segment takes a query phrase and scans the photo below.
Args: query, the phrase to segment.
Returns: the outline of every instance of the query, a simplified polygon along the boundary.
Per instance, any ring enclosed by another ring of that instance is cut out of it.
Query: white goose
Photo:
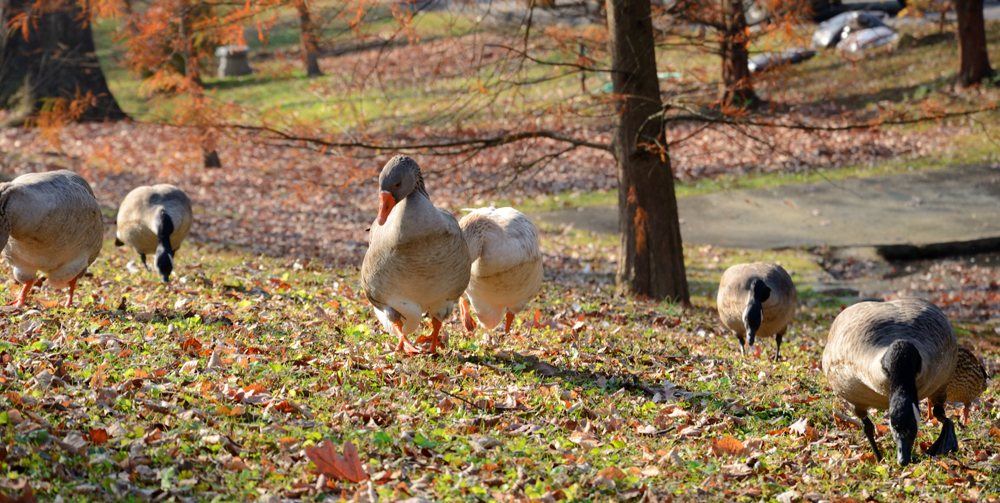
[[[188,234],[193,221],[192,206],[189,198],[182,190],[168,183],[151,186],[141,186],[131,191],[122,202],[119,208],[117,219],[116,246],[128,245],[138,253],[144,266],[148,269],[145,255],[154,254],[154,267],[164,283],[168,282],[172,271],[174,254]]]
[[[527,216],[513,208],[489,208],[478,208],[459,221],[473,261],[470,281],[466,294],[471,302],[480,323],[487,329],[495,328],[505,316],[505,333],[509,333],[513,319],[540,290],[543,276],[543,269],[536,228]],[[463,297],[459,303],[465,328],[471,332],[475,327],[467,300]]]
[[[430,336],[430,352],[434,353],[439,343],[439,332],[443,321],[451,315],[454,304],[466,289],[469,282],[471,262],[467,245],[457,221],[451,213],[436,207],[430,201],[417,163],[408,157],[399,155],[392,158],[384,167],[380,175],[380,203],[378,216],[370,231],[370,244],[361,268],[361,282],[366,296],[384,328],[398,336],[397,351],[415,353],[420,351],[408,343],[405,336],[417,330],[423,313],[430,314],[433,330]]]
[[[12,267],[15,279],[24,285],[14,305],[24,307],[39,270],[47,275],[49,285],[58,289],[70,287],[66,307],[71,307],[77,281],[99,255],[103,241],[104,225],[99,205],[88,183],[81,176],[66,170],[26,174],[0,185],[0,244],[3,248],[3,256]]]

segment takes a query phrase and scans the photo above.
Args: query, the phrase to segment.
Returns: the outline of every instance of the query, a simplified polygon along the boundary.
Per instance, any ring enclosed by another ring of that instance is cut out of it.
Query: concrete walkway
[[[679,199],[682,235],[686,243],[758,249],[827,245],[833,247],[876,247],[885,258],[902,258],[1000,250],[1000,169],[989,166],[969,166],[888,176],[794,185],[769,189],[739,190]],[[608,206],[571,209],[536,214],[532,217],[544,223],[559,225],[571,224],[578,229],[607,233],[618,233],[617,208]]]

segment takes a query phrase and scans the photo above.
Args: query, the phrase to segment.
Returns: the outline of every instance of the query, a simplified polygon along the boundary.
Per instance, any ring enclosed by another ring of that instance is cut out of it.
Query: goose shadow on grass
[[[711,397],[710,393],[689,391],[683,387],[670,385],[665,386],[648,383],[638,376],[627,371],[612,373],[572,370],[558,367],[533,355],[522,355],[516,352],[499,352],[483,357],[476,355],[460,358],[463,363],[472,363],[485,366],[496,372],[508,375],[534,373],[545,378],[556,379],[574,386],[585,385],[595,388],[605,389],[609,393],[613,392],[608,388],[617,388],[640,393],[651,399],[659,395],[658,401],[684,401],[703,397],[707,398]],[[527,412],[528,410],[519,405],[513,408],[495,404],[486,408],[446,392],[450,397],[457,398],[478,411],[499,413],[506,412]],[[677,355],[664,357],[669,362],[680,364],[701,360],[690,356]],[[657,433],[665,433],[668,429]]]

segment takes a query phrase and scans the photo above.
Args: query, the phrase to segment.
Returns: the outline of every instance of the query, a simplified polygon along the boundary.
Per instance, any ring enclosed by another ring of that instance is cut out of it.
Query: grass
[[[663,501],[769,501],[790,490],[831,499],[879,494],[881,501],[967,498],[993,502],[999,496],[989,458],[1000,452],[1000,439],[991,428],[995,409],[977,410],[968,428],[959,432],[961,452],[933,461],[917,453],[915,465],[903,469],[888,461],[878,464],[864,456],[869,449],[859,431],[834,421],[831,412],[841,409],[818,367],[825,332],[844,301],[807,292],[780,363],[738,357],[734,340],[717,324],[710,285],[729,263],[760,258],[784,261],[798,281],[818,271],[799,251],[751,252],[707,248],[687,249],[690,275],[706,287],[696,290],[693,309],[612,297],[606,283],[567,285],[549,281],[510,335],[492,344],[460,332],[456,321],[445,325],[451,346],[439,356],[398,357],[362,299],[356,270],[332,270],[288,260],[249,256],[217,246],[187,245],[178,253],[174,284],[165,287],[151,274],[126,270],[134,256],[107,243],[69,310],[55,305],[65,295],[47,289],[35,293],[35,310],[9,313],[3,320],[5,410],[0,413],[0,433],[7,448],[2,475],[7,488],[26,481],[42,499],[131,501],[170,495],[197,501],[241,501],[267,495],[315,500],[375,492],[381,500],[420,496],[437,501],[498,501],[555,498],[571,501],[603,501],[651,493]],[[373,485],[335,481],[318,488],[303,448],[327,441],[356,444]],[[595,260],[605,243],[578,234],[567,238],[543,233],[543,248],[573,247],[585,261]],[[747,451],[733,454],[712,447],[728,437],[741,441]],[[937,430],[925,423],[919,442],[932,440]],[[543,329],[526,327],[537,308]],[[801,434],[788,429],[802,419],[809,423]],[[883,430],[879,442],[888,450],[892,438]],[[995,389],[983,395],[984,404],[995,404]],[[267,394],[261,401],[245,396],[248,390]],[[550,269],[546,274],[557,280],[564,272]]]

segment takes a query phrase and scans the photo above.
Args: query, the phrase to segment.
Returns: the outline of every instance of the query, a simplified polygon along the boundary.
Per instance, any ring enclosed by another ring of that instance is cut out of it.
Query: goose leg
[[[775,337],[776,343],[776,347],[774,359],[774,362],[778,362],[781,358],[780,352],[780,348],[785,331],[783,329],[782,332],[776,334]]]
[[[35,282],[34,278],[24,284],[20,293],[14,304],[18,309],[24,307],[28,299],[31,289]]]
[[[875,427],[867,414],[862,419],[864,432],[874,452],[875,457],[878,462],[882,462],[882,454],[878,446],[874,437]]]
[[[150,269],[149,269],[145,254],[140,253],[139,256],[140,254],[141,261],[146,271],[149,272]]]
[[[471,334],[475,328],[475,323],[471,315],[471,309],[468,301],[463,295],[459,300],[460,313],[465,329]]]
[[[737,334],[737,338],[739,342],[740,346],[741,356],[745,358],[746,358],[745,343],[745,338]]]
[[[968,426],[971,403],[965,403],[963,409],[963,423]]]
[[[442,324],[442,322],[433,317],[431,318],[432,328],[432,332],[430,338],[430,346],[429,353],[435,353],[438,346],[440,345],[439,334]]]
[[[511,311],[507,311],[506,314],[505,335],[510,333],[510,329],[514,320],[515,316]]]
[[[403,352],[407,354],[419,354],[421,351],[407,341],[406,337],[402,331],[402,327],[403,323],[401,319],[391,322],[398,336],[398,344],[396,348],[396,352]]]
[[[941,403],[935,404],[933,408],[933,414],[942,424],[941,434],[927,452],[928,455],[934,456],[947,454],[958,450],[958,444],[953,421],[946,417],[943,401]]]
[[[68,308],[72,306],[73,298],[79,276],[72,279],[69,283],[69,295],[65,305]]]
[[[927,417],[928,421],[932,421],[934,419],[933,408],[931,401],[931,400],[928,396],[927,403]]]

